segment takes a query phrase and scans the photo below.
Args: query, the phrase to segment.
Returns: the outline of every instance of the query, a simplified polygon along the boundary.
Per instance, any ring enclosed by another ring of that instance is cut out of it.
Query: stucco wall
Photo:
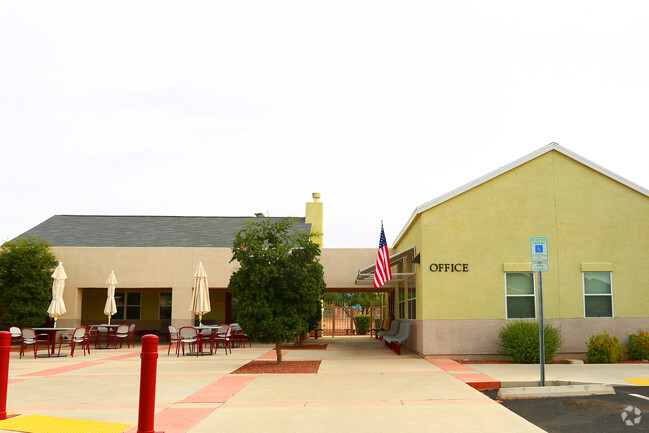
[[[193,316],[189,309],[194,274],[199,261],[203,262],[211,289],[226,289],[230,276],[236,265],[230,262],[231,250],[227,248],[79,248],[57,247],[52,250],[59,260],[63,262],[68,276],[64,297],[67,313],[58,320],[59,326],[75,326],[81,323],[83,307],[89,303],[83,301],[84,289],[106,288],[105,280],[113,269],[118,281],[117,289],[141,289],[143,293],[155,289],[163,289],[172,291],[172,322],[178,326],[193,324]],[[376,249],[322,249],[321,261],[325,272],[325,282],[330,289],[353,289],[357,270],[375,262]],[[213,311],[204,318],[218,321],[225,316],[224,301],[215,290],[211,290],[211,297],[218,297],[213,304]],[[157,308],[157,303],[146,297],[143,301],[143,308]],[[85,312],[82,317],[91,317],[94,321],[97,314]],[[102,312],[104,303],[99,300]],[[159,290],[151,291],[158,294]]]
[[[549,244],[549,272],[543,273],[544,310],[546,319],[556,319],[563,325],[566,342],[561,350],[584,352],[586,338],[598,330],[619,331],[626,337],[640,326],[649,325],[649,274],[643,270],[649,258],[649,197],[559,152],[551,151],[473,188],[424,212],[416,218],[395,249],[400,250],[415,245],[422,257],[417,276],[417,318],[422,322],[410,344],[418,352],[424,354],[463,353],[495,353],[494,337],[506,320],[505,269],[529,272],[531,263],[529,241],[532,236],[546,236]],[[584,318],[583,270],[612,272],[614,318]],[[429,267],[434,263],[467,264],[468,272],[432,272]]]

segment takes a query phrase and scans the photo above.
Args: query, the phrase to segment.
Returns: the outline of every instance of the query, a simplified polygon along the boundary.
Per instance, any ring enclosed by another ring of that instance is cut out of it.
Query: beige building
[[[116,288],[117,314],[112,317],[113,322],[135,323],[138,330],[164,332],[169,324],[180,326],[194,324],[196,319],[190,311],[193,276],[199,262],[203,262],[208,278],[212,311],[203,316],[203,323],[223,323],[236,321],[238,304],[230,295],[227,286],[235,264],[230,262],[232,243],[235,231],[245,226],[247,221],[263,218],[273,220],[281,218],[251,217],[98,216],[56,215],[19,236],[35,235],[53,244],[53,252],[64,265],[67,275],[64,296],[67,313],[57,320],[60,327],[107,323],[103,311],[107,290],[106,279],[113,270],[119,283]],[[321,257],[328,291],[355,291],[354,282],[357,269],[364,263],[373,259],[376,253],[374,249],[323,249]],[[314,194],[314,201],[307,203],[305,217],[297,219],[297,229],[316,233],[323,233],[323,204],[319,200],[319,194]],[[325,235],[317,239],[322,246]]]

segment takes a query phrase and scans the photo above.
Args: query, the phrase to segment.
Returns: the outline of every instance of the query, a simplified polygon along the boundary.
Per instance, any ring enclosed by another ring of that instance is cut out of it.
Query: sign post
[[[532,269],[533,272],[537,272],[538,284],[538,299],[539,325],[540,366],[540,386],[545,386],[545,352],[544,329],[543,302],[542,277],[542,272],[546,272],[549,270],[548,259],[548,244],[547,237],[531,237],[530,242]]]

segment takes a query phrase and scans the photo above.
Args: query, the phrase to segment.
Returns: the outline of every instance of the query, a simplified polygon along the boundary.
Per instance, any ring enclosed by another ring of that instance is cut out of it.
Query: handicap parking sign
[[[531,262],[547,262],[548,258],[547,243],[548,245],[547,237],[530,237],[531,257]]]

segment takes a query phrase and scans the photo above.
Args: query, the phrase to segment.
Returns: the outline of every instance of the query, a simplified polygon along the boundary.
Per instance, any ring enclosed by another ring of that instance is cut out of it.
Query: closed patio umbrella
[[[52,300],[47,311],[49,315],[54,321],[54,326],[55,328],[58,317],[66,313],[65,305],[63,299],[63,295],[65,283],[67,276],[63,267],[62,262],[60,262],[51,277],[54,279],[52,290]]]
[[[201,261],[199,265],[194,275],[194,289],[192,295],[192,301],[190,311],[199,316],[199,326],[202,326],[202,315],[211,311],[208,286],[207,275]]]
[[[104,314],[108,316],[108,323],[110,326],[110,320],[112,315],[116,314],[117,310],[115,299],[115,287],[118,283],[115,276],[114,271],[112,271],[106,281],[106,283],[108,286],[107,293],[107,297],[104,310]]]

